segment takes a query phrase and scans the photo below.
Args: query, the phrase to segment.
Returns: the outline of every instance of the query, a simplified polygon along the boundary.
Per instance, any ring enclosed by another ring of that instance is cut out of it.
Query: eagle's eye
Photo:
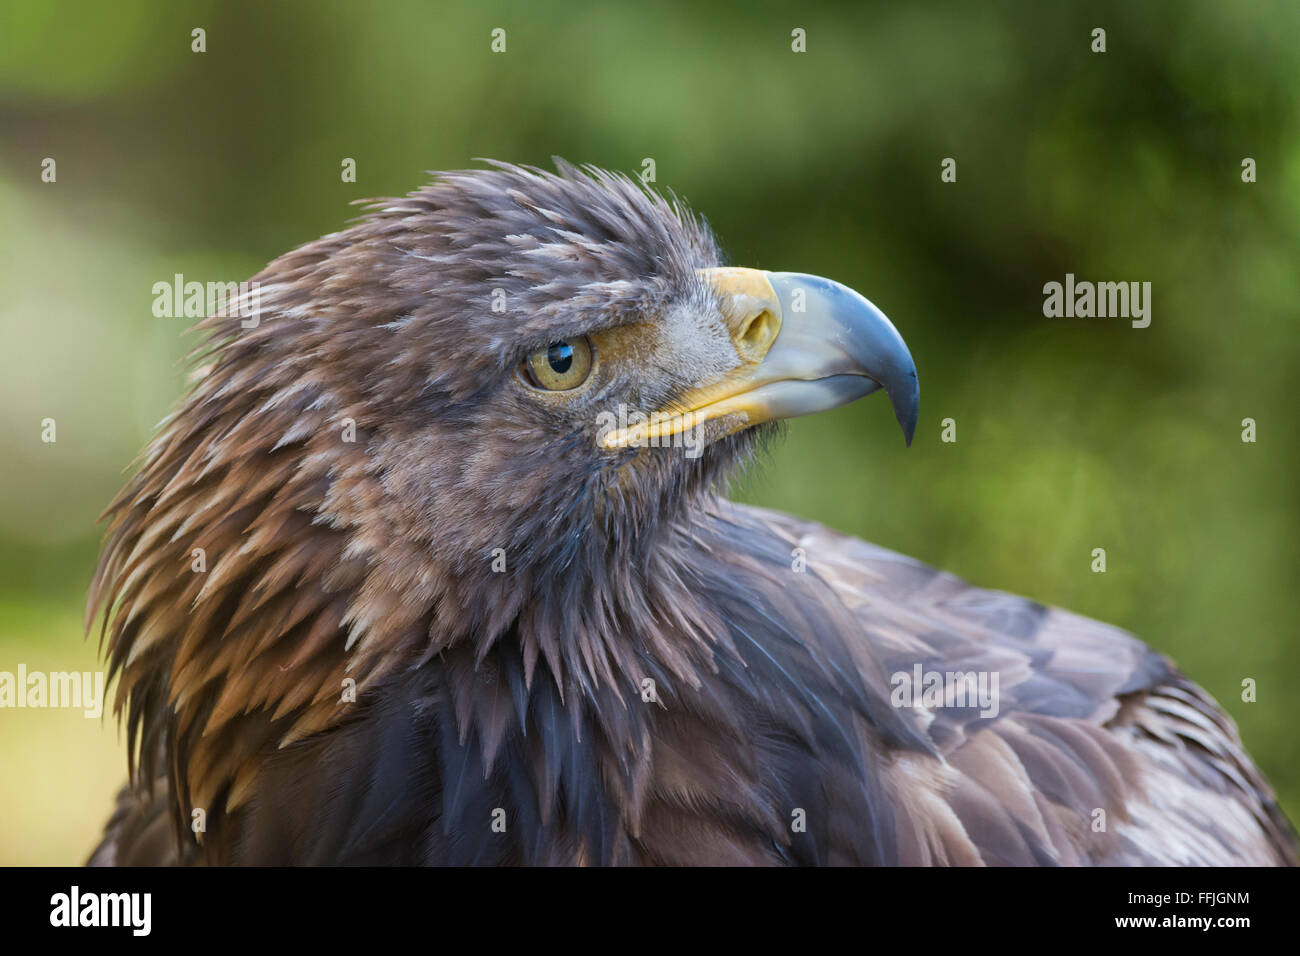
[[[593,362],[591,345],[587,337],[583,336],[553,343],[533,353],[525,360],[523,368],[527,381],[535,387],[551,391],[561,391],[575,388],[583,383],[591,372]]]

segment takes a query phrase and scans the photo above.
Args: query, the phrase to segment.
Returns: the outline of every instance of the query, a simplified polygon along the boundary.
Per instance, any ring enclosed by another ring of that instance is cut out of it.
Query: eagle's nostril
[[[743,358],[752,361],[759,361],[765,356],[776,336],[778,324],[772,313],[765,309],[748,320],[736,339],[736,345]]]

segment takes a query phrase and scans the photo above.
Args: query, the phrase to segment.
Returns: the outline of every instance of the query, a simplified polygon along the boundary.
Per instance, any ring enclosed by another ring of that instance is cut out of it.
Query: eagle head
[[[447,174],[403,199],[375,202],[361,224],[296,251],[273,264],[261,278],[266,325],[251,333],[230,328],[239,362],[286,379],[273,392],[319,412],[309,426],[299,414],[283,440],[299,441],[313,428],[332,444],[343,421],[356,422],[356,448],[385,491],[385,520],[400,537],[465,573],[503,552],[511,573],[541,567],[566,571],[583,540],[625,552],[651,542],[661,519],[692,505],[749,452],[765,423],[838,406],[884,386],[910,442],[917,414],[917,379],[909,352],[891,323],[868,301],[841,285],[814,276],[720,267],[721,256],[709,229],[679,203],[648,192],[626,176],[560,163],[558,174],[511,166]]]

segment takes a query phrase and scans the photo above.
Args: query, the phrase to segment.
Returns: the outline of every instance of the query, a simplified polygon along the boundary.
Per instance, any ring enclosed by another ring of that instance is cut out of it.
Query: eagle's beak
[[[651,415],[649,421],[606,433],[600,441],[606,449],[658,443],[663,439],[711,421],[710,440],[761,423],[833,409],[884,388],[909,446],[916,426],[919,406],[919,386],[915,366],[907,346],[889,319],[864,297],[844,285],[813,275],[734,268],[701,269],[700,276],[713,286],[742,364],[724,377],[681,396],[673,407]]]

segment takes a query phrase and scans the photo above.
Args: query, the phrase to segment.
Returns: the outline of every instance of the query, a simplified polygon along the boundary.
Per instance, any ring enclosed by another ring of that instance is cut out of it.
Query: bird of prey
[[[1291,864],[1295,836],[1225,712],[1166,659],[1124,631],[1014,596],[979,589],[921,563],[801,519],[725,500],[722,486],[780,420],[833,408],[882,389],[909,441],[918,419],[919,381],[907,346],[887,317],[854,290],[818,276],[725,267],[709,228],[682,204],[619,174],[558,162],[556,172],[503,164],[444,174],[403,198],[374,202],[354,225],[281,256],[256,277],[256,305],[207,319],[192,389],[146,449],[136,474],[107,510],[106,541],[89,596],[88,627],[99,615],[130,750],[130,775],[92,864],[952,865]]]

